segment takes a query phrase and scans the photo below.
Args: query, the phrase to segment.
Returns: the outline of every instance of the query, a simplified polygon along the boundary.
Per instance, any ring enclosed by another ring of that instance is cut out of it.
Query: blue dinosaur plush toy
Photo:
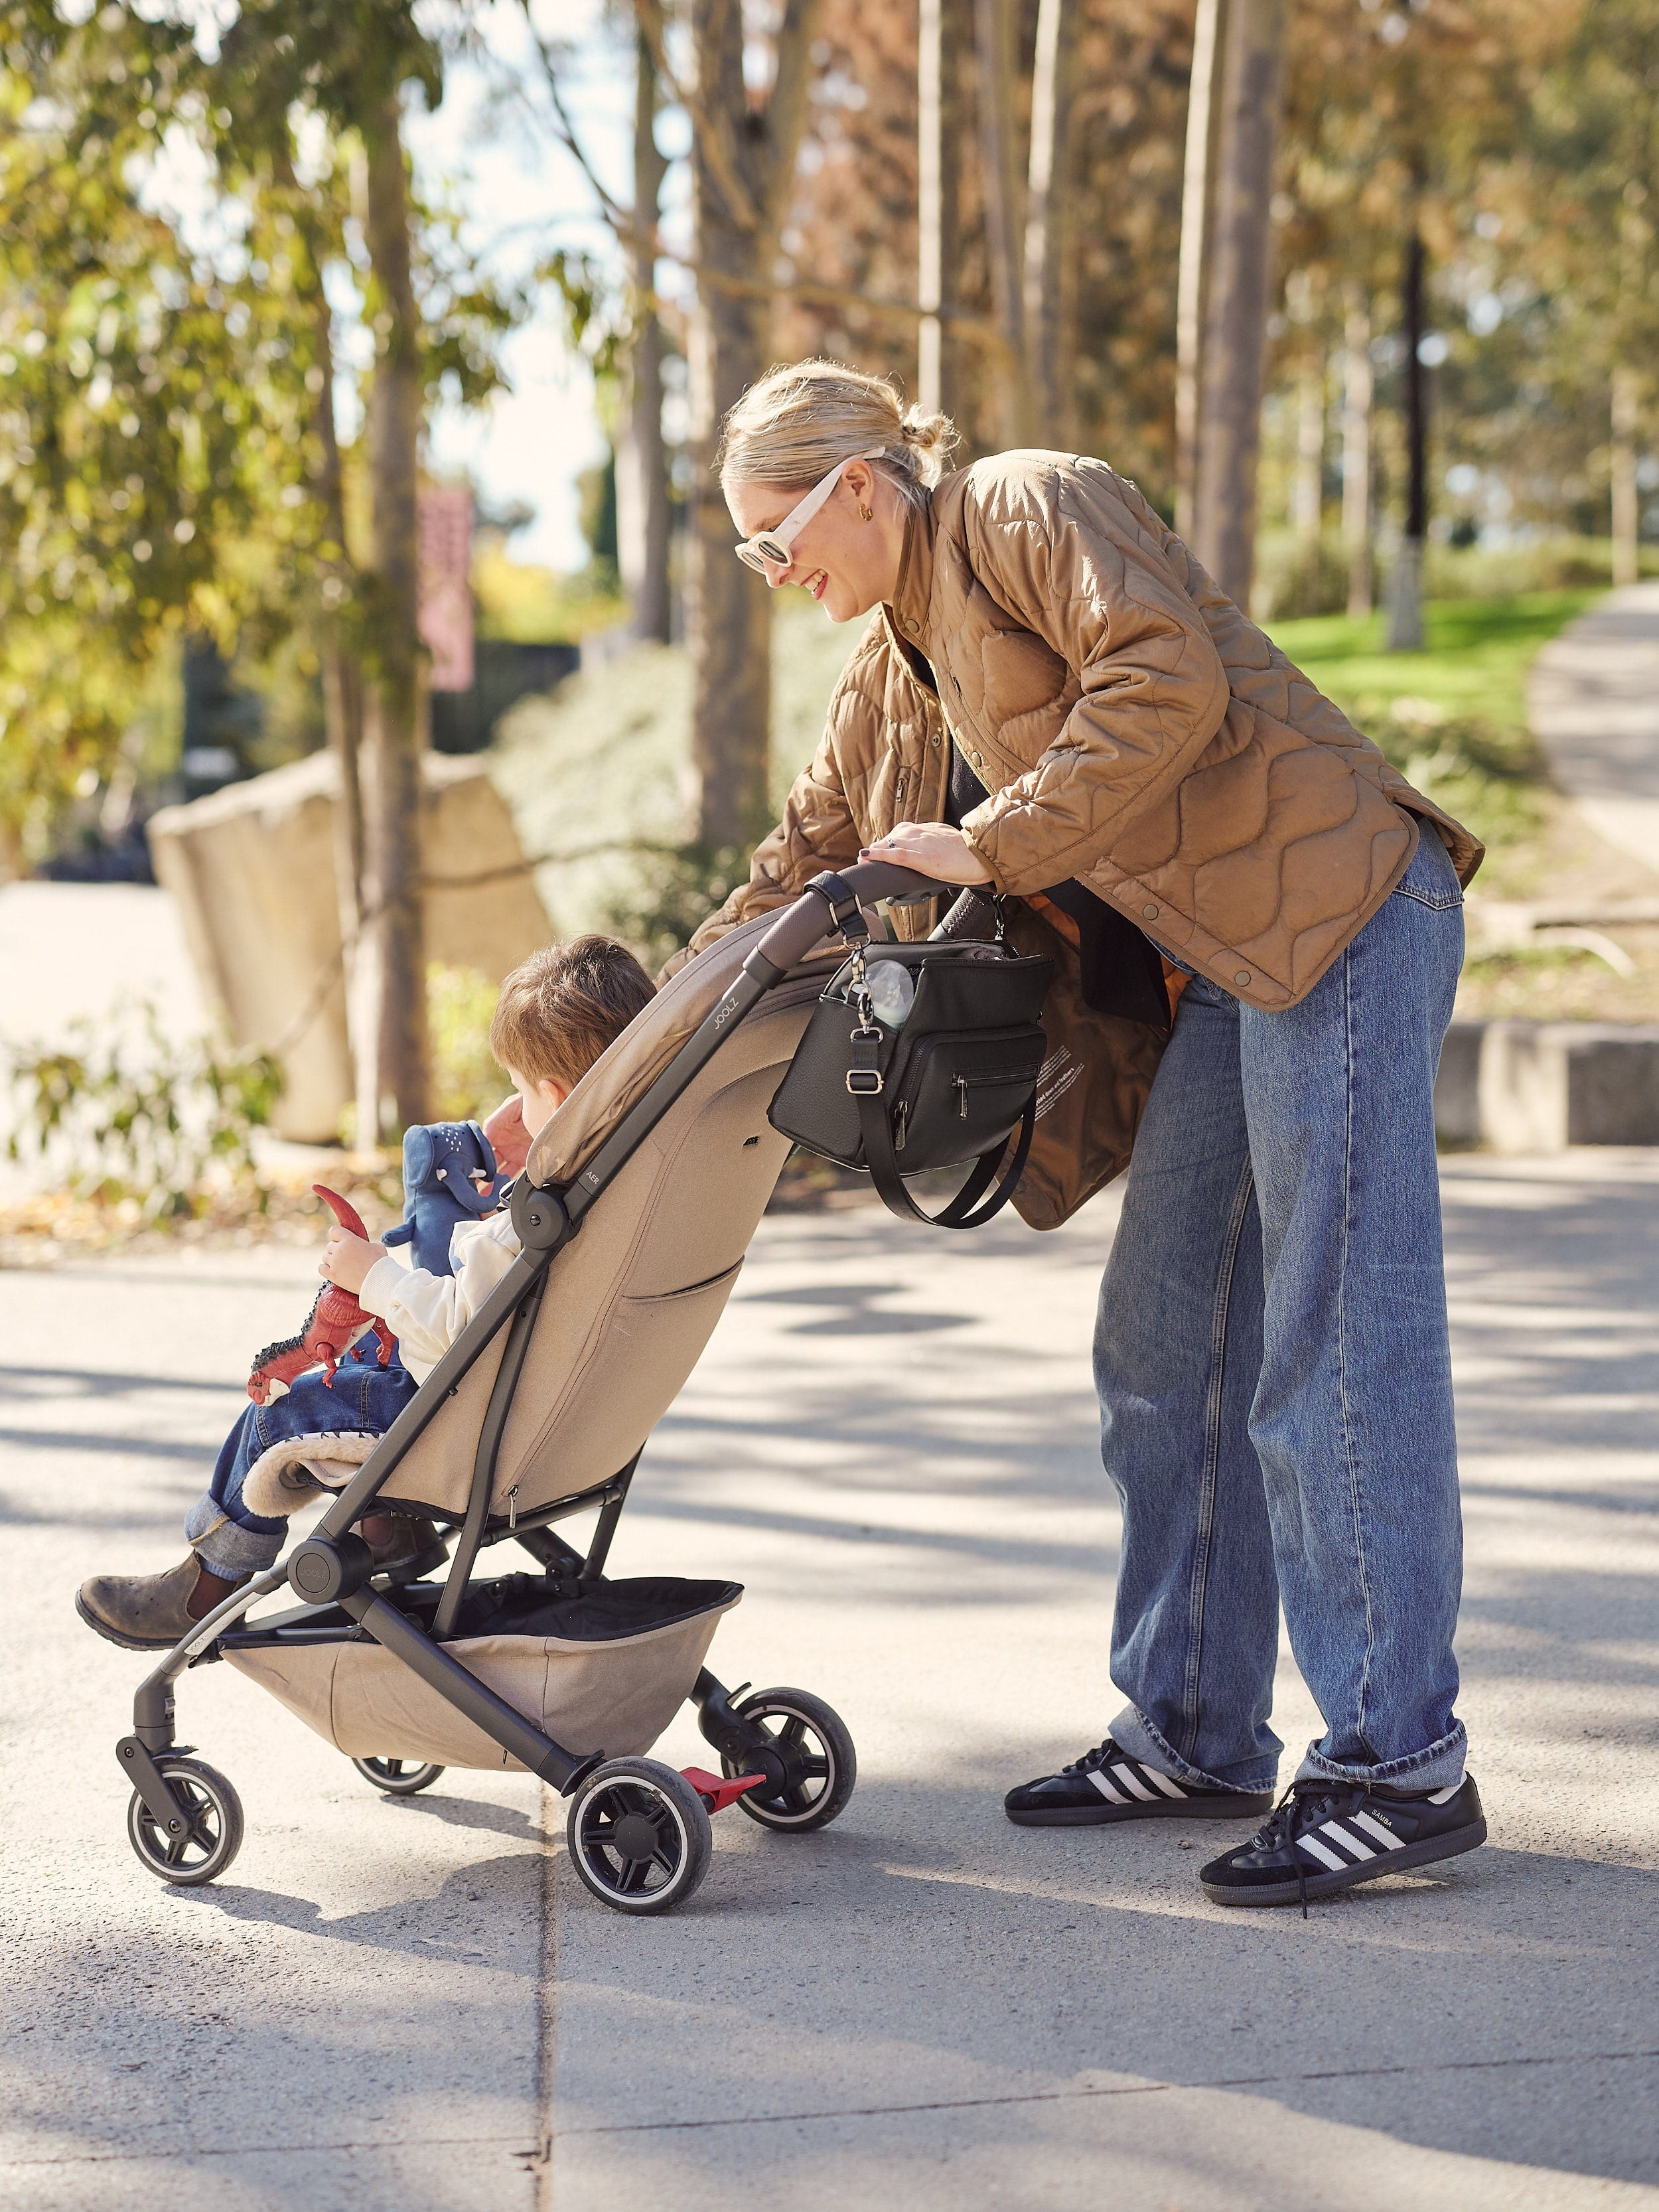
[[[405,1200],[404,1220],[380,1239],[388,1247],[410,1243],[415,1266],[434,1274],[452,1274],[449,1247],[453,1231],[461,1222],[477,1219],[494,1211],[509,1179],[498,1174],[495,1152],[477,1121],[418,1125],[406,1131],[403,1146],[403,1175]],[[474,1179],[477,1175],[487,1178],[482,1188]]]

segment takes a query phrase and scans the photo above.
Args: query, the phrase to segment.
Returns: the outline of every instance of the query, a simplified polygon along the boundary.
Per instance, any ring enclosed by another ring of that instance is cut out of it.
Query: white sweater
[[[459,1224],[452,1235],[450,1252],[453,1274],[448,1278],[404,1265],[390,1252],[371,1267],[358,1294],[361,1305],[386,1321],[398,1339],[401,1360],[417,1382],[423,1381],[511,1267],[521,1248],[505,1210],[480,1220]]]

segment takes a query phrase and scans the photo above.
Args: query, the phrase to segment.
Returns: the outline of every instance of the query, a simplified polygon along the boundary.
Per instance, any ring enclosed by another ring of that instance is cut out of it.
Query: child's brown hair
[[[570,1090],[654,995],[654,985],[636,959],[622,944],[601,935],[588,934],[538,951],[512,971],[503,983],[489,1033],[489,1050],[501,1066],[534,1082],[551,1080]]]

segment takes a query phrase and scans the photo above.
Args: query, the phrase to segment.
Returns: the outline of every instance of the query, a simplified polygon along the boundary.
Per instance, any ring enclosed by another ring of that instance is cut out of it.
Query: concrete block
[[[148,830],[157,879],[174,898],[205,998],[220,1012],[232,1041],[253,1050],[281,1048],[289,1080],[274,1122],[277,1134],[300,1141],[333,1141],[352,1091],[332,838],[338,762],[325,751],[151,817]],[[512,872],[523,854],[511,815],[479,758],[426,756],[423,842],[427,875],[463,880],[426,895],[426,944],[429,958],[477,970],[494,981],[552,934],[530,872]]]
[[[1571,1023],[1547,1024],[1512,1020],[1486,1023],[1479,1052],[1478,1103],[1480,1140],[1498,1152],[1553,1152],[1571,1145],[1659,1145],[1659,1028]]]
[[[1485,1023],[1467,1020],[1452,1022],[1443,1042],[1434,1094],[1436,1132],[1441,1142],[1450,1145],[1472,1146],[1480,1143],[1480,1068]]]

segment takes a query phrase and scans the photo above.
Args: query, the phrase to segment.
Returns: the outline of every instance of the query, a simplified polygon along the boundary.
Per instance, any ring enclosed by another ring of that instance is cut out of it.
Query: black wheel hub
[[[628,1812],[617,1820],[609,1840],[616,1851],[622,1858],[631,1863],[647,1861],[661,1850],[667,1840],[653,1820],[643,1812]]]

